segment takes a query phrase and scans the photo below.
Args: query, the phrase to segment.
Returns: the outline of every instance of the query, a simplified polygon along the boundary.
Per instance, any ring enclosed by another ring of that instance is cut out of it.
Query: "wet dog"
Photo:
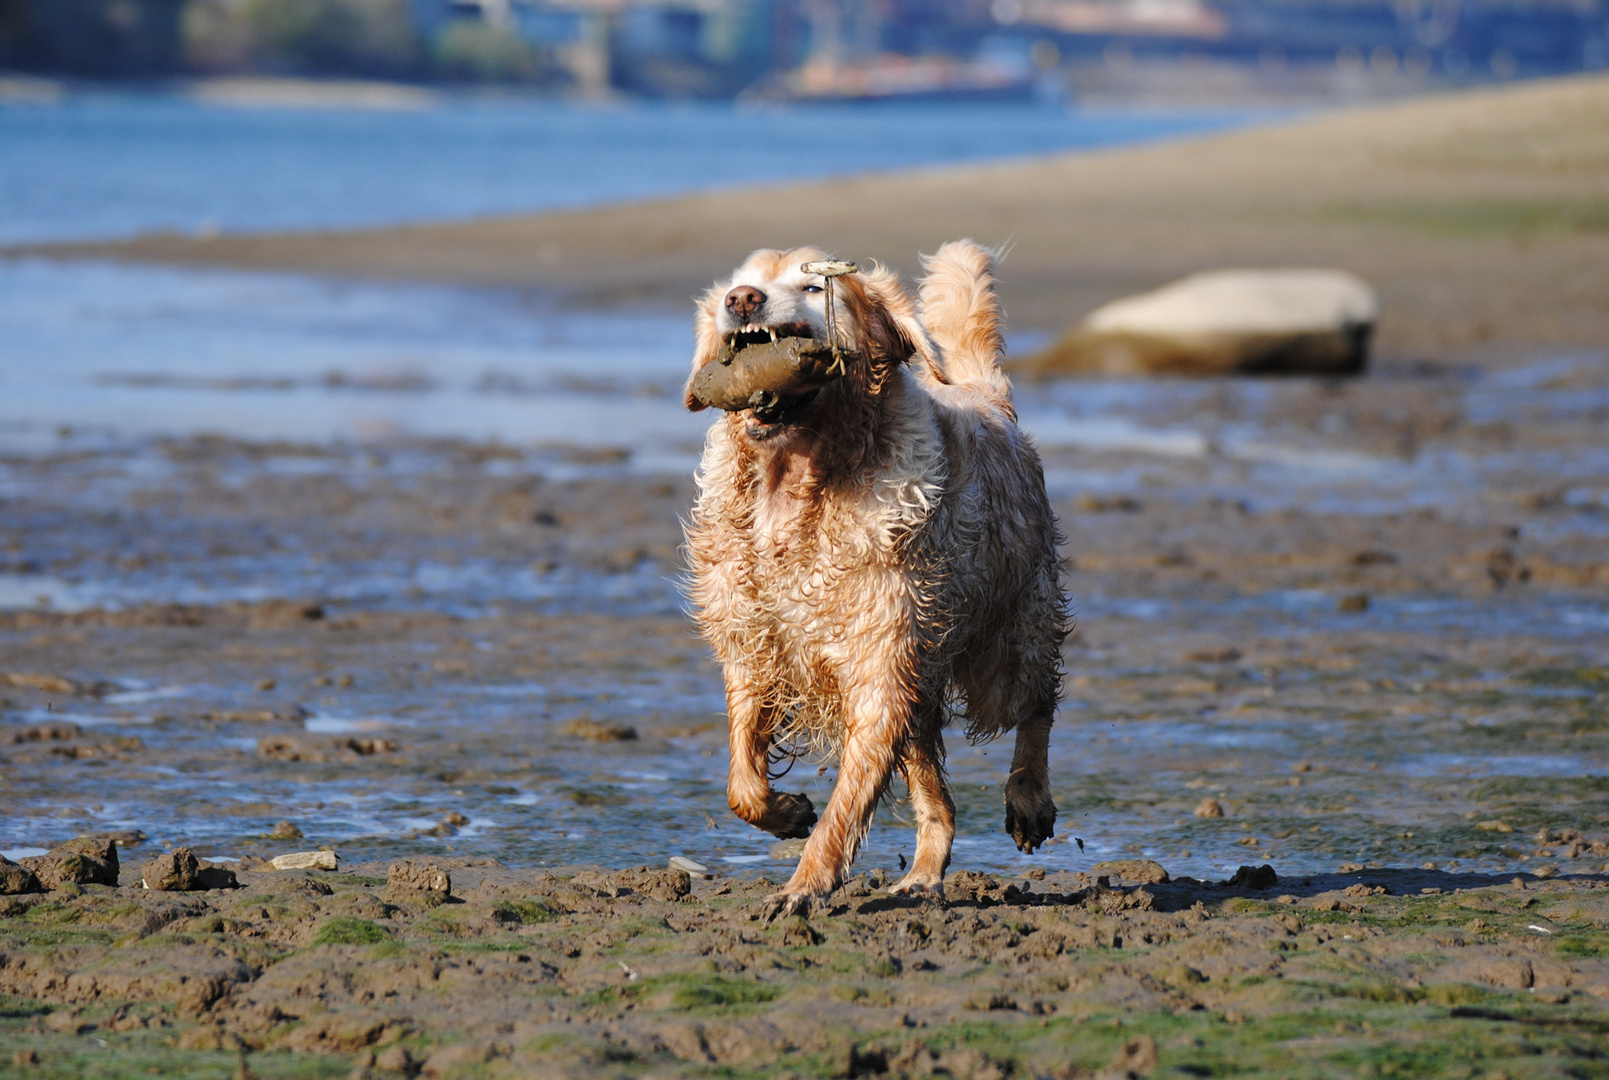
[[[727,414],[709,429],[687,541],[698,624],[725,669],[730,741],[729,804],[737,816],[780,837],[809,837],[795,874],[775,900],[778,910],[799,913],[840,884],[896,771],[907,784],[917,823],[916,855],[895,892],[940,891],[952,849],[955,811],[945,775],[942,729],[956,718],[974,742],[1016,730],[1014,759],[1004,792],[1006,831],[1028,853],[1052,836],[1056,812],[1048,786],[1047,747],[1061,681],[1060,648],[1068,627],[1057,558],[1058,535],[1036,450],[1019,430],[1006,375],[992,253],[969,240],[946,244],[924,262],[926,271],[914,304],[895,273],[879,268],[835,279],[834,332],[855,356],[843,376],[821,387]],[[828,339],[827,281],[800,269],[823,252],[758,250],[728,279],[713,286],[699,302],[694,372],[744,343],[793,336]],[[820,821],[808,797],[772,790],[770,766],[784,755],[812,751],[836,753],[841,767]],[[702,408],[689,382],[687,406]]]

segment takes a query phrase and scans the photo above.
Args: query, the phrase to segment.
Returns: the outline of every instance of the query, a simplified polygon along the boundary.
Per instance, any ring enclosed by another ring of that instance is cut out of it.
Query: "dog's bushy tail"
[[[919,318],[942,354],[942,367],[948,382],[959,384],[980,384],[1002,398],[1009,398],[1010,385],[1000,366],[1005,350],[1001,333],[1001,309],[995,291],[995,253],[969,239],[945,243],[932,256],[923,256],[925,275],[919,287]]]

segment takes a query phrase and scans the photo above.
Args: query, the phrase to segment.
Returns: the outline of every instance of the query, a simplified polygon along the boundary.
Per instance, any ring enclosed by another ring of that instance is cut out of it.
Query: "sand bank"
[[[1257,130],[1115,151],[729,191],[589,210],[397,228],[207,238],[157,234],[125,242],[39,246],[10,252],[539,288],[590,303],[650,302],[679,305],[757,246],[819,242],[849,258],[877,257],[914,272],[915,253],[962,234],[1012,246],[1002,281],[1014,325],[1052,331],[1103,302],[1208,267],[1327,265],[1351,270],[1379,285],[1385,306],[1379,343],[1386,354],[1446,354],[1490,343],[1580,345],[1609,340],[1601,278],[1609,260],[1609,77],[1544,82],[1344,110]]]

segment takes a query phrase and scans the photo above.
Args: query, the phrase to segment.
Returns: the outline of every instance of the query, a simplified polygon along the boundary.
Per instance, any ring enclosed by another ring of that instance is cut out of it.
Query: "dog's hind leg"
[[[941,892],[944,873],[949,863],[954,835],[954,806],[944,772],[944,754],[941,731],[942,715],[936,708],[930,722],[925,717],[921,729],[906,743],[899,767],[909,787],[911,802],[917,821],[916,847],[910,870],[890,891],[896,893]]]
[[[1057,813],[1049,788],[1048,765],[1049,735],[1053,720],[1053,707],[1037,709],[1017,725],[1012,770],[1005,787],[1005,827],[1021,851],[1030,853],[1052,836]]]
[[[775,729],[775,711],[762,704],[753,681],[744,670],[729,665],[726,672],[729,728],[730,765],[727,791],[730,809],[742,819],[781,838],[800,838],[808,836],[817,819],[813,805],[806,795],[777,792],[770,787],[769,756]]]

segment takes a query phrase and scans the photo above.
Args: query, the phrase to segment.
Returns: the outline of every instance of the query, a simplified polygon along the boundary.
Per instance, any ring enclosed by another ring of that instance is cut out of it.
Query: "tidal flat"
[[[113,837],[124,868],[118,885],[76,885],[0,899],[0,1030],[7,1075],[576,1075],[580,1076],[1599,1075],[1608,990],[1609,676],[1602,359],[1572,354],[1491,358],[1485,365],[1385,364],[1359,381],[1024,385],[1018,400],[1044,451],[1077,626],[1052,747],[1058,838],[1033,858],[1016,853],[999,827],[1007,751],[949,740],[960,832],[944,901],[898,901],[882,891],[911,850],[901,790],[880,812],[852,879],[807,921],[765,922],[765,901],[797,856],[726,812],[722,682],[682,610],[679,541],[693,488],[679,461],[619,447],[545,448],[448,439],[310,443],[63,436],[59,449],[0,462],[6,542],[0,565],[1,851],[21,859],[83,834]],[[142,864],[181,845],[238,875],[241,889],[175,894],[139,888]],[[385,887],[389,866],[409,861],[451,874],[450,900],[430,907]],[[341,854],[339,872],[270,871],[271,856],[326,847]],[[782,786],[826,799],[833,763],[801,759]]]

